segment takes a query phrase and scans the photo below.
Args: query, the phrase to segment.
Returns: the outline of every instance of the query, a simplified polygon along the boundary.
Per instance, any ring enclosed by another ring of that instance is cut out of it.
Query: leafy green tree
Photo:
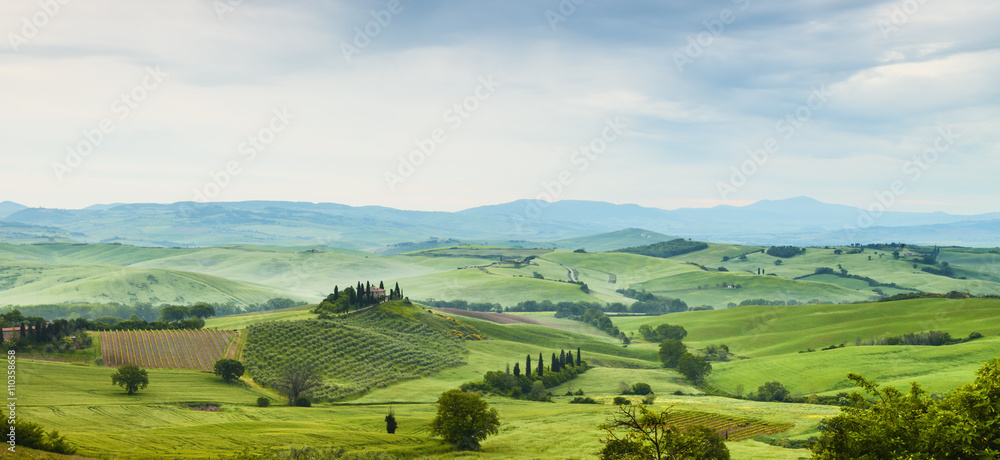
[[[167,306],[160,309],[160,315],[163,321],[168,322],[172,322],[181,321],[190,316],[191,316],[189,308],[184,306]]]
[[[687,352],[687,348],[680,340],[670,339],[666,339],[661,342],[659,350],[659,357],[665,368],[673,368],[677,367],[680,358]]]
[[[137,390],[147,388],[149,382],[146,370],[137,367],[133,365],[125,365],[118,368],[116,373],[112,375],[112,383],[125,389],[129,395],[133,395]]]
[[[618,411],[606,422],[598,427],[606,432],[601,442],[605,445],[599,453],[599,459],[606,460],[686,459],[713,460],[728,460],[730,456],[724,442],[713,429],[702,426],[694,426],[682,431],[672,422],[670,413],[666,410],[659,412],[650,411],[645,405],[618,405]]]
[[[290,364],[283,369],[276,382],[276,386],[286,391],[289,405],[294,407],[302,394],[314,388],[321,386],[323,382],[318,370],[314,364],[298,362]]]
[[[640,383],[642,382],[633,384],[630,390],[631,394],[638,395],[647,395],[652,393],[652,390],[649,384],[644,383]]]
[[[239,361],[231,359],[221,359],[216,362],[214,366],[214,374],[221,377],[226,382],[231,382],[236,380],[243,375],[245,370],[243,364]]]
[[[437,402],[437,414],[431,423],[431,434],[442,436],[445,441],[455,445],[460,450],[479,450],[481,442],[491,435],[497,434],[500,422],[497,410],[491,407],[475,393],[467,393],[456,389],[443,392]]]
[[[750,399],[761,401],[776,401],[780,402],[789,401],[791,398],[791,394],[779,381],[770,381],[758,387],[758,391],[754,394],[749,395]]]
[[[201,303],[190,307],[189,312],[189,316],[204,319],[210,318],[216,315],[215,309],[210,305]]]
[[[678,361],[677,370],[694,384],[700,384],[704,379],[712,370],[711,364],[701,357],[693,355],[689,353],[684,353]]]
[[[850,405],[841,409],[841,414],[826,421],[817,442],[812,448],[815,459],[825,460],[842,459],[855,459],[870,460],[888,458],[939,459],[994,459],[1000,456],[1000,400],[1000,358],[995,358],[977,371],[975,381],[939,398],[930,398],[918,383],[913,383],[908,395],[892,387],[879,388],[878,384],[850,373],[848,377],[875,399],[870,401],[856,391],[850,397]]]

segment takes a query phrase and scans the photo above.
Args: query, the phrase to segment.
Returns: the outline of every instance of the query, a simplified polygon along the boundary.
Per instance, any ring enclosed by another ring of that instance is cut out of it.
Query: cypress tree
[[[532,369],[531,362],[531,357],[529,354],[526,359],[526,364],[525,375],[530,378],[531,376]]]
[[[338,286],[335,285],[335,289],[333,295],[334,301],[339,295],[339,290]]]
[[[509,375],[511,374],[511,370],[510,368],[509,361],[506,365],[506,374]]]
[[[560,355],[560,367],[564,367],[563,368],[566,366],[566,355],[564,350],[561,350]]]
[[[559,363],[554,352],[553,352],[551,356],[550,365],[550,370],[553,372],[558,372],[559,370],[558,365],[559,367]]]
[[[577,351],[576,362],[576,366],[580,366],[581,364],[581,357],[580,348],[578,347]]]
[[[379,289],[383,289],[384,291],[384,285],[382,281],[380,281],[379,285]]]
[[[520,373],[519,362],[516,362],[514,367],[513,370],[513,374],[515,377],[519,377],[520,375]]]
[[[544,366],[542,354],[541,353],[539,354],[537,372],[538,377],[542,377],[544,373]]]
[[[22,319],[22,321],[20,325],[20,331],[19,338],[22,342],[23,343],[27,343],[29,340],[28,336],[27,336],[25,323]]]

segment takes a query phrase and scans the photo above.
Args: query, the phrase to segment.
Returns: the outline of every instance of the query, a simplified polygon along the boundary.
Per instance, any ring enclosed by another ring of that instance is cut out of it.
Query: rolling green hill
[[[189,304],[199,302],[248,304],[263,303],[270,299],[280,297],[291,297],[288,293],[203,274],[170,270],[144,269],[97,265],[53,265],[0,259],[0,303],[7,305],[24,305],[71,302],[111,303]]]
[[[734,391],[736,385],[743,383],[749,391],[768,380],[780,380],[795,394],[834,393],[852,389],[846,381],[846,372],[856,372],[894,385],[907,386],[912,379],[926,383],[930,391],[944,391],[969,380],[981,363],[997,355],[997,336],[1000,332],[1000,299],[916,299],[901,301],[838,305],[762,306],[739,307],[721,311],[687,312],[655,317],[615,317],[615,324],[624,331],[637,331],[643,323],[652,327],[665,323],[683,325],[690,334],[684,340],[689,347],[702,348],[710,344],[726,344],[734,354],[748,359],[716,364],[709,381],[728,391]],[[857,338],[882,337],[939,329],[957,338],[967,337],[971,332],[979,332],[988,338],[961,344],[935,347],[927,346],[853,346]],[[842,343],[848,347],[832,350],[798,353],[810,349],[818,349]],[[633,346],[655,347],[654,343]]]
[[[670,240],[674,237],[643,229],[631,228],[617,231],[588,236],[558,240],[553,242],[558,247],[571,250],[584,249],[590,252],[604,252],[629,247],[640,246]]]

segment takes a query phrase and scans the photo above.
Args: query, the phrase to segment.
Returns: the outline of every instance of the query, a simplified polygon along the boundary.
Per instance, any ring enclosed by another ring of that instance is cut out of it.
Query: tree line
[[[154,321],[161,317],[160,309],[170,305],[164,304],[156,306],[150,303],[140,303],[129,305],[118,303],[101,304],[97,303],[80,303],[78,304],[46,304],[22,306],[8,306],[3,309],[9,311],[15,308],[25,315],[41,317],[50,320],[73,317],[80,317],[93,320],[103,318],[109,318],[128,319],[134,315],[141,319],[148,321]],[[215,316],[226,316],[250,312],[267,311],[292,307],[302,303],[288,298],[273,298],[264,303],[244,305],[232,303],[218,303],[198,302],[192,305],[204,305],[212,307]]]
[[[581,359],[581,352],[578,347],[575,358],[572,351],[560,350],[560,354],[552,353],[547,367],[543,353],[539,354],[533,365],[532,355],[525,356],[523,372],[519,362],[515,362],[513,369],[508,365],[507,371],[491,371],[486,373],[482,381],[468,382],[460,386],[461,391],[475,391],[520,399],[525,399],[537,401],[551,401],[551,396],[545,389],[557,386],[570,380],[589,369],[587,363]]]

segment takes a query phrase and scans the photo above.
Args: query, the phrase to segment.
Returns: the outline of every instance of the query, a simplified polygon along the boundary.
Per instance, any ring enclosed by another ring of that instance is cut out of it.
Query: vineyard
[[[152,331],[117,331],[101,332],[101,349],[104,366],[115,367],[130,364],[145,368],[164,368],[177,369],[212,370],[216,361],[230,354],[231,339],[238,333],[228,330],[219,331],[209,330],[156,330]]]
[[[354,315],[330,320],[309,320],[270,322],[252,325],[247,328],[247,340],[243,355],[245,365],[256,382],[273,387],[283,368],[293,362],[307,362],[317,366],[324,378],[324,386],[311,392],[314,400],[337,400],[356,395],[400,381],[431,375],[445,368],[462,364],[465,351],[460,340],[421,322],[380,308],[374,308]],[[429,315],[414,307],[415,315]]]
[[[792,424],[773,423],[759,420],[728,417],[723,415],[699,412],[671,412],[670,417],[670,424],[681,427],[686,427],[694,425],[704,425],[714,430],[727,440],[736,441],[753,438],[757,436],[775,434],[792,428]]]

